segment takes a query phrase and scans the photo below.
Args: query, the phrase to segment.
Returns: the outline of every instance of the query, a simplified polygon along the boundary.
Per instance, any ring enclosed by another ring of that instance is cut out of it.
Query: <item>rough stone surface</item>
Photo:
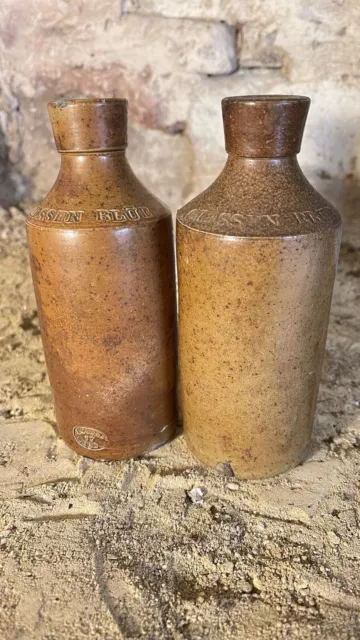
[[[181,434],[169,445],[139,459],[113,463],[100,463],[76,456],[56,437],[54,417],[42,350],[25,243],[23,211],[12,207],[10,211],[0,210],[0,542],[0,637],[6,640],[130,639],[143,638],[190,640],[262,639],[345,640],[359,638],[360,593],[358,576],[360,557],[358,476],[360,441],[359,351],[360,241],[347,230],[344,240],[335,291],[312,452],[304,464],[279,477],[261,481],[238,481],[225,468],[210,472],[190,457]],[[346,230],[353,228],[352,219],[346,218]]]
[[[301,155],[302,166],[317,188],[332,200],[338,208],[354,208],[359,191],[359,155],[360,90],[358,84],[360,14],[357,0],[316,0],[310,5],[304,0],[292,3],[285,0],[205,0],[107,0],[100,2],[28,0],[25,13],[21,0],[3,0],[0,9],[1,96],[0,101],[0,204],[7,207],[25,199],[39,200],[49,189],[55,178],[59,162],[54,147],[45,105],[53,98],[99,95],[129,97],[131,118],[130,151],[134,168],[159,196],[175,209],[212,181],[221,168],[225,159],[220,107],[221,97],[233,94],[281,92],[307,94],[313,99]],[[169,176],[177,187],[169,188]]]

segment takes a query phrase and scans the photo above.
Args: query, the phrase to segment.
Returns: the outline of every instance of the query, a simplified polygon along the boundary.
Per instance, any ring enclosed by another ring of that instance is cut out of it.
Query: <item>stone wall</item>
[[[1,97],[0,126],[0,203],[7,207],[21,200],[42,198],[53,182],[59,166],[59,156],[55,151],[45,105],[51,99],[82,96],[127,97],[130,102],[129,156],[134,168],[146,184],[174,209],[208,185],[220,171],[225,159],[220,103],[223,96],[254,93],[274,93],[307,94],[313,99],[300,160],[306,174],[320,190],[344,210],[354,211],[359,193],[360,109],[359,67],[360,7],[356,0],[236,0],[43,0],[1,0],[0,15]]]

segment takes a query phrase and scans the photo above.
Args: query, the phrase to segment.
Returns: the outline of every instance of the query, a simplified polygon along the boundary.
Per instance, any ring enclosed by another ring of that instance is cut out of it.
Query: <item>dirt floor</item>
[[[203,468],[189,455],[181,434],[169,445],[137,460],[101,464],[72,454],[56,436],[51,397],[46,374],[28,265],[23,212],[13,209],[0,214],[0,637],[5,640],[162,639],[269,639],[298,638],[345,639],[360,638],[360,539],[359,535],[360,387],[360,235],[355,233],[356,220],[346,226],[335,294],[311,457],[300,467],[273,480],[244,482]]]

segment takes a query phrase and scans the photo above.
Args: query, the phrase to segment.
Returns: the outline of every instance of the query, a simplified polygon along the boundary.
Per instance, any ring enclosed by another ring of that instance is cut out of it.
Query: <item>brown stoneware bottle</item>
[[[53,392],[58,426],[62,437],[77,453],[99,459],[118,459],[141,454],[166,442],[173,433],[175,417],[175,334],[176,328],[172,226],[170,211],[141,184],[132,171],[125,157],[127,142],[127,101],[115,99],[53,101],[48,107],[57,148],[61,154],[61,167],[56,183],[42,203],[33,210],[28,218],[27,229],[32,271],[48,372]]]
[[[341,219],[338,213],[309,183],[299,167],[296,156],[299,151],[310,100],[306,97],[290,96],[247,96],[225,98],[222,103],[226,146],[228,160],[221,174],[211,186],[179,211],[177,225],[177,251],[179,286],[179,327],[182,404],[185,437],[191,450],[199,460],[210,466],[225,465],[241,478],[259,478],[278,474],[294,466],[304,458],[311,434],[322,364],[341,233]]]

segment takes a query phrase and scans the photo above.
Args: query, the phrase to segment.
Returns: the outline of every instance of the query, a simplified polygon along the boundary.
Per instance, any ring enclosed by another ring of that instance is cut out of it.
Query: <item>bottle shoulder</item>
[[[263,180],[257,184],[252,185],[247,181],[238,180],[231,184],[221,176],[211,186],[177,212],[177,224],[197,231],[222,236],[247,237],[282,237],[312,234],[329,229],[341,228],[341,217],[338,211],[313,188],[303,175],[299,181],[278,182]]]
[[[68,154],[62,157],[61,167],[56,182],[43,201],[32,210],[28,217],[28,224],[43,227],[90,229],[98,227],[131,227],[151,224],[160,219],[172,216],[170,210],[146,188],[134,173],[123,154],[90,154],[85,156]]]

